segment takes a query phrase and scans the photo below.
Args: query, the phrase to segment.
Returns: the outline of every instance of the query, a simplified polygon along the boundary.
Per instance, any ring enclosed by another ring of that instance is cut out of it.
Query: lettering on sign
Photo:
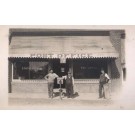
[[[93,58],[94,57],[93,54],[30,54],[30,57],[33,58],[60,58],[62,63],[65,62],[65,59],[70,58]]]

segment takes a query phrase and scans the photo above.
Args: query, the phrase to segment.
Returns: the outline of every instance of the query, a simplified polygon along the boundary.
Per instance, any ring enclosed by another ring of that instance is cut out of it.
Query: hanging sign
[[[61,59],[60,57],[60,63],[66,63],[66,58],[62,57]]]

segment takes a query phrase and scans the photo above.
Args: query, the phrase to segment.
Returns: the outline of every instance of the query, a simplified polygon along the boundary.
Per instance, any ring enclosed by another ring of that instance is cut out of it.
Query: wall
[[[32,82],[28,81],[30,82],[24,81],[20,81],[16,82],[12,82],[11,84],[12,92],[15,93],[31,93],[29,92],[35,93],[33,92],[38,93],[48,93],[48,89],[47,82],[41,82],[35,81],[37,82]],[[83,93],[97,93],[99,88],[99,84],[96,80],[96,82],[81,82],[75,81],[74,90],[74,92]],[[104,87],[109,88],[110,91],[111,88],[111,83],[108,84]],[[58,90],[54,89],[54,92]]]
[[[25,93],[34,92],[40,92],[38,93],[42,92],[46,92],[44,93],[48,92],[48,89],[47,82],[42,82],[42,83],[37,81],[35,82],[20,81],[16,82],[12,82],[11,85],[12,85],[11,88],[13,93],[17,93],[21,92]]]
[[[112,79],[111,88],[113,92],[117,91],[117,92],[121,91],[122,81],[122,71],[121,62],[122,56],[121,58],[122,53],[121,46],[121,33],[122,35],[124,31],[119,31],[120,30],[116,31],[110,31],[110,39],[112,43],[115,48],[119,53],[119,59],[118,57],[115,61],[113,60],[112,59],[111,66],[111,77]]]
[[[94,83],[75,83],[74,90],[75,92],[82,93],[98,93],[99,87],[99,83],[98,82],[96,83],[92,82]],[[110,90],[108,91],[111,91],[111,83],[109,83],[105,85],[105,90],[106,88]]]

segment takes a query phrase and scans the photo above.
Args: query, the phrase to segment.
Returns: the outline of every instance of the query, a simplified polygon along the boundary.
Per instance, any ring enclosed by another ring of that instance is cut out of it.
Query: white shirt
[[[58,75],[54,73],[50,73],[46,75],[45,78],[48,82],[54,82],[54,79],[58,77]]]
[[[110,79],[107,73],[105,73],[105,77],[110,80]]]

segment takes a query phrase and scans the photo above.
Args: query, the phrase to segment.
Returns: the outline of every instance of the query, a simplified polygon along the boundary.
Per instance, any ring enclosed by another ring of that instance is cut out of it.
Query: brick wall
[[[118,52],[119,54],[119,58],[115,59],[117,60],[112,60],[111,65],[111,77],[112,81],[111,86],[112,91],[119,91],[121,90],[122,82],[122,73],[121,60],[122,56],[121,58],[122,54],[121,47],[121,34],[125,31],[110,31],[110,40],[113,45]]]
[[[12,82],[11,84],[13,94],[14,93],[20,93],[18,92],[27,93],[32,92],[32,93],[36,92],[34,93],[46,93],[48,92],[48,88],[47,83],[28,83],[16,82]],[[99,85],[99,83],[75,83],[74,90],[75,92],[84,93],[98,93]],[[110,91],[111,87],[111,83],[107,84],[106,87],[108,87]]]
[[[22,93],[27,92],[48,92],[48,88],[47,83],[40,83],[36,82],[32,83],[28,82],[30,83],[26,82],[27,83],[18,82],[13,82],[11,83],[12,85],[12,90],[13,94],[15,92],[24,92]]]
[[[84,93],[98,93],[99,87],[99,83],[85,83],[87,84],[81,83],[77,83],[76,85],[75,83],[74,90],[75,92]],[[110,91],[111,89],[111,83],[107,84],[106,83],[105,88],[107,87]]]

